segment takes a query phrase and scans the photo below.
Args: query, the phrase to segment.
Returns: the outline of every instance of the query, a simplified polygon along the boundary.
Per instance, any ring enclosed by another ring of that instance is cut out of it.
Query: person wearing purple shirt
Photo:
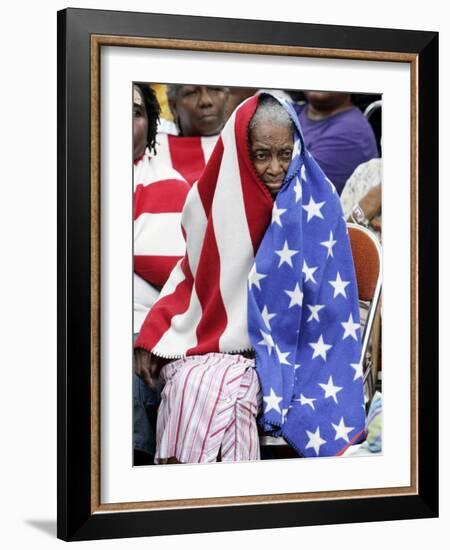
[[[322,169],[335,186],[340,196],[346,182],[358,165],[379,156],[375,136],[371,126],[359,109],[351,103],[351,97],[349,93],[306,91],[307,104],[293,105],[298,114],[305,140],[305,144]]]

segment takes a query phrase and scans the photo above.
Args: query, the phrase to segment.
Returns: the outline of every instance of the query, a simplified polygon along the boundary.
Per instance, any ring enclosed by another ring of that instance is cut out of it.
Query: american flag
[[[365,416],[361,364],[361,337],[356,280],[345,220],[335,188],[305,148],[296,113],[288,102],[279,99],[295,123],[295,140],[293,157],[286,177],[273,205],[271,222],[261,242],[248,281],[248,327],[251,341],[256,354],[256,365],[263,396],[263,408],[260,424],[270,435],[281,436],[301,455],[307,457],[340,455],[350,445],[360,440],[364,434]]]
[[[158,133],[156,143],[156,148],[157,158],[181,174],[187,182],[191,185],[198,180],[204,169],[210,157],[219,136],[195,136],[189,137]]]
[[[161,357],[175,358],[211,352],[235,353],[251,349],[247,326],[247,278],[254,261],[256,251],[270,221],[273,203],[271,196],[257,176],[249,155],[247,136],[248,125],[256,109],[259,98],[255,96],[242,103],[231,116],[218,139],[210,158],[200,178],[190,189],[182,214],[181,223],[186,242],[186,254],[175,266],[161,292],[160,297],[148,313],[134,347],[146,349]]]
[[[157,158],[151,156],[150,152],[147,148],[143,155],[134,162],[134,271],[145,280],[157,288],[163,286],[173,268],[184,252],[185,243],[180,228],[181,212],[189,190],[188,184],[183,180],[179,174],[163,163]],[[164,234],[163,240],[159,237]]]

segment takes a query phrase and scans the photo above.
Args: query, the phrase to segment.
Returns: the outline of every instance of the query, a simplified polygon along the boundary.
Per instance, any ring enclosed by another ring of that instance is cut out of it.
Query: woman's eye
[[[267,156],[267,154],[263,152],[256,152],[254,155],[254,159],[257,160],[261,161],[266,160]]]

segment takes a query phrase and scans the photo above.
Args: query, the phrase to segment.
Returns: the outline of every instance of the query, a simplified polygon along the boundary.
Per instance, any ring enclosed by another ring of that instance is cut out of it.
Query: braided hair
[[[150,87],[148,83],[136,82],[133,84],[138,88],[142,95],[148,119],[147,146],[148,144],[149,149],[155,153],[155,145],[156,141],[157,127],[159,120],[160,110],[160,106],[156,97],[154,90]]]

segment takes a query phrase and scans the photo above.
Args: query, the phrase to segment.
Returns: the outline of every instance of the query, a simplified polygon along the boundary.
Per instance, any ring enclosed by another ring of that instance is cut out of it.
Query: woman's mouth
[[[280,181],[267,181],[265,182],[268,187],[278,187],[282,185],[283,180],[278,180]]]

